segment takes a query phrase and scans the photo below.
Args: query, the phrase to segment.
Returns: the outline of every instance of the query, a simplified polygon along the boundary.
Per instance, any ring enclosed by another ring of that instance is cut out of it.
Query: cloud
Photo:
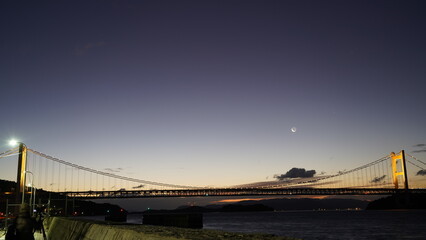
[[[144,187],[145,186],[141,184],[142,185],[135,186],[131,188],[135,189],[139,189]]]
[[[284,180],[290,178],[306,178],[313,177],[316,173],[316,171],[314,170],[307,170],[303,168],[291,168],[287,173],[279,175],[275,175],[274,177],[279,180]]]
[[[411,151],[414,153],[419,153],[426,152],[426,144],[417,144],[412,146],[415,148],[424,148],[422,149]]]
[[[107,44],[103,41],[99,41],[101,42],[91,43],[86,43],[85,45],[81,46],[76,46],[74,49],[73,54],[79,56],[86,54],[90,49],[101,47],[106,45]]]
[[[419,153],[426,152],[426,149],[420,149],[422,150],[417,150],[411,151],[414,153]]]
[[[122,168],[104,168],[104,170],[109,172],[116,173],[120,172],[124,169]]]
[[[426,174],[426,170],[422,169],[424,170],[419,170],[416,175],[425,176]]]
[[[380,177],[376,177],[371,180],[370,183],[379,183],[383,181],[385,179],[386,175],[384,175]]]

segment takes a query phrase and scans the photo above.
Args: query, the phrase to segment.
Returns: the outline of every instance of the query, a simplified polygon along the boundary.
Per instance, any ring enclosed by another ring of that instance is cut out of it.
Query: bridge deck
[[[408,192],[413,193],[422,193],[426,194],[426,189],[413,189],[407,190],[403,189],[369,188],[356,189],[352,188],[274,188],[224,188],[222,189],[182,189],[160,190],[147,190],[125,191],[95,191],[73,192],[59,192],[63,195],[74,198],[98,199],[115,198],[145,198],[168,197],[197,197],[230,196],[244,196],[287,195],[389,195]]]

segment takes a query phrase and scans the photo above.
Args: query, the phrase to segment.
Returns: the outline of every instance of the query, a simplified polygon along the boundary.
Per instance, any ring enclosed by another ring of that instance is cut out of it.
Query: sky
[[[23,142],[30,148],[76,164],[101,170],[118,169],[120,175],[152,181],[193,186],[229,186],[269,180],[296,167],[332,174],[345,169],[352,169],[403,149],[419,159],[426,161],[426,44],[426,1],[237,1],[140,1],[0,1],[0,66],[1,92],[0,151],[10,149],[7,144],[11,137]],[[0,175],[14,180],[16,159],[0,159]]]

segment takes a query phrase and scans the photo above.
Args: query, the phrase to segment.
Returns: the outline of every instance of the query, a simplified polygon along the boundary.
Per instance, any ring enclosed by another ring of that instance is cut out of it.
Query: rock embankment
[[[113,224],[106,222],[90,221],[88,220],[53,217],[45,220],[45,228],[48,233],[49,239],[84,240],[95,240],[99,239],[108,240],[187,240],[271,240],[289,240],[295,238],[290,238],[264,234],[252,234],[232,233],[214,230],[207,230],[185,229],[181,228],[141,225],[117,224]]]

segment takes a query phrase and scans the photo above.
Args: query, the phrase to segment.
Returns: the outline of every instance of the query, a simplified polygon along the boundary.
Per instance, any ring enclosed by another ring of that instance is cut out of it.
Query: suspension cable
[[[313,183],[328,179],[340,176],[354,172],[361,170],[366,168],[384,161],[390,158],[390,155],[387,155],[370,163],[366,164],[348,171],[343,171],[333,175],[322,177],[323,178],[312,179],[304,181],[290,183],[286,183],[274,185],[272,187],[286,186],[303,185],[301,184]]]
[[[0,153],[0,158],[3,158],[8,157],[19,152],[19,151],[18,147],[11,149],[6,151],[2,153]]]
[[[351,173],[356,171],[361,170],[376,164],[384,161],[390,158],[390,156],[388,155],[384,157],[372,162],[361,166],[348,171],[343,171],[338,173],[334,175],[329,176],[322,178],[316,180],[318,181],[323,180],[339,176]]]
[[[200,187],[188,186],[178,185],[163,183],[144,180],[127,177],[118,175],[111,173],[100,171],[75,164],[56,158],[31,149],[27,148],[27,150],[33,153],[43,157],[52,161],[60,163],[81,170],[94,173],[108,177],[139,183],[151,185],[161,186],[165,187],[178,188],[193,189],[198,188]]]
[[[407,152],[406,155],[407,155],[415,160],[417,160],[417,161],[426,165],[426,163],[409,154]]]
[[[425,170],[425,169],[414,163],[409,160],[407,160],[409,163],[423,170]]]

